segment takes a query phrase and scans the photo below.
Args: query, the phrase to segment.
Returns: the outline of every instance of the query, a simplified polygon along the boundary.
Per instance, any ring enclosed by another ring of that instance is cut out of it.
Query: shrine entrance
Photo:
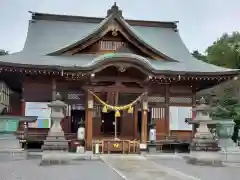
[[[110,137],[112,138],[115,134],[115,126],[117,123],[117,129],[116,127],[117,132],[116,132],[118,137],[119,136],[121,131],[121,117],[118,117],[116,120],[117,121],[115,125],[115,112],[114,111],[111,111],[104,113],[102,111],[101,116],[101,132],[103,137]]]
[[[84,105],[78,104],[74,104],[73,106],[72,104],[71,115],[71,133],[77,133],[79,125],[79,123],[81,120],[81,118],[84,122],[85,120],[85,110]]]
[[[91,78],[92,85],[86,88],[88,92],[88,98],[87,102],[91,102],[93,100],[93,114],[92,120],[89,118],[93,125],[92,135],[89,133],[87,141],[92,140],[97,141],[101,144],[100,149],[104,152],[134,152],[138,151],[140,142],[145,144],[147,140],[147,115],[148,115],[147,111],[148,107],[147,102],[147,95],[148,89],[144,87],[148,80],[148,74],[137,65],[131,64],[125,64],[117,63],[117,59],[113,64],[96,69],[94,71]],[[138,110],[145,113],[139,117],[141,122],[140,124],[141,128],[138,128]],[[90,142],[88,146],[94,147],[94,144],[90,145]],[[86,132],[89,132],[88,128]]]

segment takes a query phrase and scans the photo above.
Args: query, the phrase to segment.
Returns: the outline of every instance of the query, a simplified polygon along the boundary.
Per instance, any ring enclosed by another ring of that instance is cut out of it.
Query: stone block
[[[85,148],[82,146],[78,146],[76,152],[76,153],[83,154],[85,153]]]
[[[54,151],[49,151],[45,150],[42,155],[42,159],[41,160],[40,165],[45,166],[49,165],[64,164],[69,164],[71,159],[68,152]]]
[[[197,165],[212,166],[219,167],[223,166],[221,155],[219,152],[210,152],[204,151],[206,152],[200,151],[191,151],[189,155],[185,158],[186,162],[190,164]]]
[[[239,152],[235,151],[237,152],[231,152],[227,151],[225,152],[220,152],[222,159],[223,162],[232,163],[240,163],[240,150]]]

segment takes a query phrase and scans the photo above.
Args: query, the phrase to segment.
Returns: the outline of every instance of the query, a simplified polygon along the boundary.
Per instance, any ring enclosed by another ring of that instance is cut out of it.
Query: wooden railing
[[[99,149],[99,153],[103,154],[106,153],[110,154],[111,153],[120,153],[125,154],[125,153],[129,154],[131,153],[135,153],[135,154],[140,152],[139,147],[140,143],[139,141],[121,140],[105,139],[107,140],[94,140],[92,144],[92,150],[95,154],[96,152],[96,147],[97,145]]]
[[[22,142],[42,142],[46,139],[48,132],[33,132],[21,131],[17,131],[16,134],[17,136],[21,143]],[[76,140],[76,133],[66,133],[64,134],[66,139],[70,141],[75,140]]]
[[[186,142],[190,142],[192,140],[193,136],[194,135],[184,135],[172,133],[173,134],[167,134],[161,133],[163,134],[157,134],[157,140],[160,141],[167,141],[165,140],[171,141]]]

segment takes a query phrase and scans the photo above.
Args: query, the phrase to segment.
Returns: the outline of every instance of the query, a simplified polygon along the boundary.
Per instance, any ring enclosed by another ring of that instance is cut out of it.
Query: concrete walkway
[[[199,180],[199,179],[192,176],[187,175],[183,173],[170,168],[164,167],[160,165],[158,165],[152,161],[148,160],[144,157],[140,155],[104,155],[100,158],[121,176],[126,180],[157,180]]]

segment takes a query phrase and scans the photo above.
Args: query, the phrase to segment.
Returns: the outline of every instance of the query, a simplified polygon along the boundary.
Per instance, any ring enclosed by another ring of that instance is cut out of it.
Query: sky
[[[38,12],[73,15],[100,17],[105,17],[107,11],[115,1],[123,12],[123,17],[129,19],[163,21],[179,21],[178,28],[181,36],[184,42],[190,51],[197,50],[204,52],[206,48],[210,45],[225,32],[230,33],[234,31],[240,31],[240,0],[203,0],[199,1],[195,0],[0,0],[0,48],[8,51],[11,53],[21,51],[24,45],[28,28],[28,22],[31,18],[29,11]]]

